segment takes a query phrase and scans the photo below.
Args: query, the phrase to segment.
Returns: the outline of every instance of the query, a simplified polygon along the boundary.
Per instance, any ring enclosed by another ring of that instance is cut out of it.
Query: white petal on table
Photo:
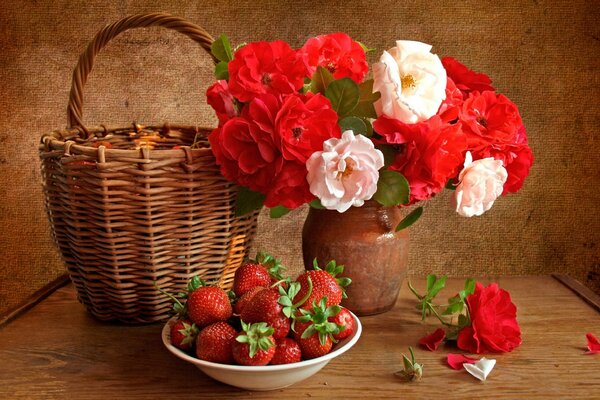
[[[479,360],[473,364],[463,363],[463,367],[464,367],[466,371],[476,378],[482,381],[485,381],[487,377],[494,367],[496,363],[496,359],[487,359],[484,357]]]

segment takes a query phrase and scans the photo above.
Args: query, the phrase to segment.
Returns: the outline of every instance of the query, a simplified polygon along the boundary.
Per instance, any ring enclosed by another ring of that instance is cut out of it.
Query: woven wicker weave
[[[181,291],[192,276],[198,275],[225,288],[230,287],[234,272],[246,255],[256,230],[256,213],[242,218],[234,217],[234,206],[237,188],[221,176],[205,136],[210,130],[189,126],[172,125],[86,128],[82,121],[83,88],[97,53],[113,38],[125,30],[138,27],[161,26],[183,33],[201,45],[209,54],[212,37],[201,28],[185,20],[164,14],[148,14],[126,18],[101,30],[81,56],[74,72],[68,108],[68,128],[43,135],[40,147],[47,209],[54,236],[81,301],[94,316],[102,320],[118,320],[130,323],[143,323],[164,320],[169,316],[170,301],[155,289],[154,282],[169,292]]]

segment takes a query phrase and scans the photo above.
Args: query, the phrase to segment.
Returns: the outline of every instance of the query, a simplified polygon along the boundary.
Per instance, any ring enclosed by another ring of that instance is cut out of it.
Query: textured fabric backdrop
[[[100,27],[132,13],[164,11],[191,19],[216,35],[226,32],[234,44],[249,41],[283,39],[299,47],[309,36],[342,30],[381,52],[399,39],[413,39],[433,44],[435,53],[456,57],[475,70],[486,72],[494,79],[495,87],[519,105],[536,160],[522,192],[500,199],[490,212],[479,218],[463,219],[451,211],[447,193],[426,204],[424,217],[411,230],[410,271],[414,274],[433,272],[454,275],[478,275],[567,273],[599,291],[600,271],[599,163],[600,27],[599,9],[595,1],[438,1],[355,1],[316,2],[232,1],[204,2],[187,0],[169,1],[3,1],[0,7],[0,251],[0,313],[15,306],[29,294],[64,271],[51,241],[43,205],[37,146],[41,133],[66,126],[66,107],[71,73],[80,52]],[[113,41],[99,57],[86,89],[84,115],[88,125],[167,121],[203,125],[215,124],[203,94],[212,78],[210,60],[192,41],[175,33],[157,28],[129,32]],[[295,274],[300,269],[300,233],[306,210],[300,209],[277,221],[261,216],[256,246],[279,255]]]

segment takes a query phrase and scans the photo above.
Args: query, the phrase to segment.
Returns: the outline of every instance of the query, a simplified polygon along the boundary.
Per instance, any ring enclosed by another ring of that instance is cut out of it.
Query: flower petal
[[[420,339],[418,343],[423,347],[430,351],[435,351],[441,344],[444,340],[446,336],[445,331],[441,328],[439,328],[435,331],[427,335]]]
[[[587,342],[587,346],[588,350],[589,351],[584,354],[599,354],[600,352],[600,342],[591,332],[586,334]]]
[[[481,381],[485,381],[487,377],[494,367],[496,363],[496,359],[487,359],[484,357],[478,361],[473,364],[467,363],[463,364],[464,369],[470,374]]]
[[[459,354],[449,353],[447,357],[447,362],[449,366],[453,369],[458,370],[462,368],[463,368],[463,364],[473,364],[478,360],[474,358],[469,357],[463,354]]]

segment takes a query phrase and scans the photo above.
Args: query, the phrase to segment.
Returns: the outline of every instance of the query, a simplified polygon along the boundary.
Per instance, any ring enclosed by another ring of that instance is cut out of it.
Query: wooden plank
[[[15,308],[6,312],[2,315],[0,315],[0,328],[17,318],[32,308],[57,290],[65,285],[69,282],[69,278],[68,274],[63,274],[40,289],[35,292],[30,296],[21,304]]]
[[[562,283],[569,288],[590,305],[600,312],[600,296],[595,293],[590,289],[577,280],[569,276],[562,274],[552,274],[553,277]]]
[[[221,384],[209,378],[190,364],[176,358],[163,348],[160,338],[161,325],[128,326],[99,322],[92,318],[77,301],[72,285],[63,287],[32,309],[0,330],[0,398],[21,399],[39,398],[50,399],[74,398],[84,400],[112,398],[144,399],[159,398],[196,399],[200,398],[223,399],[242,398],[265,399],[298,398],[503,398],[507,399],[600,398],[600,360],[598,356],[585,355],[585,332],[600,334],[600,314],[558,281],[549,276],[541,277],[500,277],[494,280],[509,292],[518,309],[518,317],[523,333],[523,345],[511,353],[484,355],[497,360],[496,366],[485,383],[477,381],[464,371],[451,370],[444,362],[449,352],[459,352],[453,345],[445,345],[433,353],[416,347],[418,339],[440,326],[433,320],[421,321],[415,306],[416,302],[404,283],[397,306],[388,313],[362,318],[364,334],[353,349],[331,362],[319,373],[292,387],[271,392],[250,392]],[[414,346],[417,360],[425,365],[423,380],[417,383],[402,383],[392,374],[401,367],[401,353],[407,353],[408,346]],[[464,283],[459,279],[450,279],[440,295],[440,300],[453,296]],[[425,286],[425,279],[413,279],[413,285],[421,292]]]

